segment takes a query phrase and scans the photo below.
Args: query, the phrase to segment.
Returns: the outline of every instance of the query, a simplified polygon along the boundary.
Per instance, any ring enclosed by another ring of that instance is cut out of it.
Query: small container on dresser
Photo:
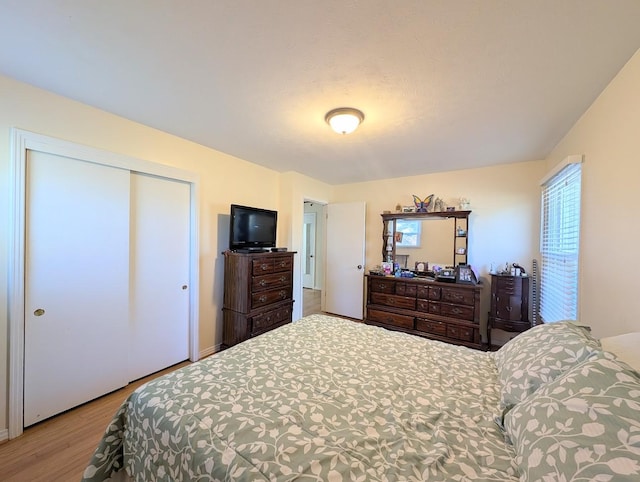
[[[491,346],[491,329],[498,329],[509,332],[522,332],[528,330],[532,326],[529,320],[529,277],[498,274],[491,274],[491,302],[488,323],[487,335],[489,346]]]
[[[292,300],[294,252],[240,253],[226,250],[225,257],[223,323],[223,339],[222,350],[292,321],[293,298]]]

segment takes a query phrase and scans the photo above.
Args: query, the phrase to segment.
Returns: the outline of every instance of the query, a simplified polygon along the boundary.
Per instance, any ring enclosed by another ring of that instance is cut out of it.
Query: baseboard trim
[[[2,443],[8,441],[8,429],[1,429],[0,432],[0,443]]]
[[[207,348],[199,352],[199,359],[201,359],[209,356],[220,351],[221,345],[222,344],[218,344]]]

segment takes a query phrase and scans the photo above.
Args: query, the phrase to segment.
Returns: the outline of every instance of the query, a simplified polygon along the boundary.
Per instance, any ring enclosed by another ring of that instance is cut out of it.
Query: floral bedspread
[[[518,480],[514,450],[494,420],[500,412],[497,370],[490,354],[323,315],[312,315],[154,380],[134,391],[115,415],[83,476],[86,482],[104,481],[123,468],[134,481],[297,480],[333,481]]]

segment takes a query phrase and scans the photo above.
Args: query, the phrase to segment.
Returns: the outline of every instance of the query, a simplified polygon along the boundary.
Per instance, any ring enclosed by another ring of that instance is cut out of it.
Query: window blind
[[[570,163],[542,185],[542,217],[541,230],[540,311],[541,319],[545,322],[577,319],[578,293],[578,276],[581,188],[581,163]]]

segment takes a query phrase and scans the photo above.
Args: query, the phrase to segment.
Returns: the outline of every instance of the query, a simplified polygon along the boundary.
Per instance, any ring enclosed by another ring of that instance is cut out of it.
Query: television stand
[[[293,296],[294,252],[242,253],[235,251],[224,251],[224,293],[223,316],[223,338],[222,349],[224,349],[288,323],[292,322]]]

